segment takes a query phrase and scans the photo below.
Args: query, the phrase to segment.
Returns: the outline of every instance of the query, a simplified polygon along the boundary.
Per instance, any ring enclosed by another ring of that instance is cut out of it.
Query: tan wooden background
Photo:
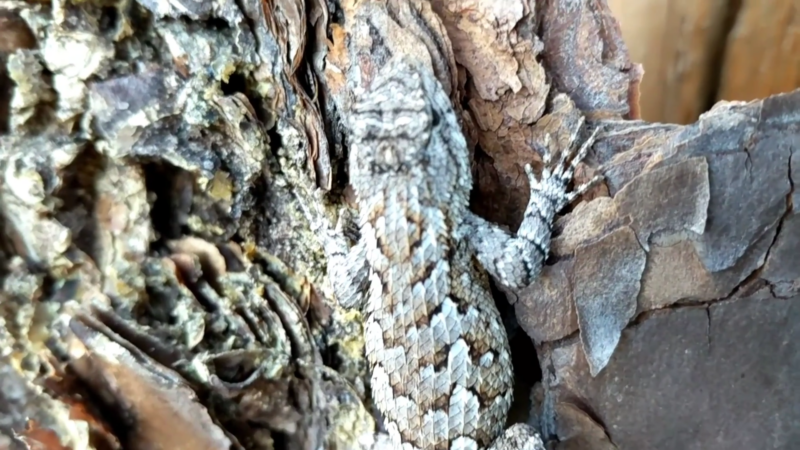
[[[619,21],[632,59],[644,65],[645,72],[640,91],[641,117],[652,122],[691,123],[718,100],[753,100],[800,87],[800,0],[608,0],[609,6]]]

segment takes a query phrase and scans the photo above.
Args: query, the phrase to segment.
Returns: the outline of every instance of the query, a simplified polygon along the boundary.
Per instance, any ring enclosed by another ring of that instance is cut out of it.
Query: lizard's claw
[[[524,167],[530,186],[531,190],[537,190],[541,187],[539,182],[536,177],[532,169],[530,164],[526,164]],[[546,167],[542,170],[546,170]],[[543,177],[544,179],[544,172]]]
[[[572,180],[575,171],[578,165],[586,156],[596,139],[599,129],[595,129],[579,148],[574,147],[585,120],[582,116],[569,140],[569,148],[560,153],[557,163],[552,165],[552,153],[550,149],[550,134],[545,135],[541,151],[544,164],[540,181],[536,179],[529,165],[524,166],[531,188],[531,194],[541,195],[550,199],[559,210],[590,189],[604,178],[600,175],[596,176],[589,181],[576,187],[573,191],[568,192],[567,187]]]

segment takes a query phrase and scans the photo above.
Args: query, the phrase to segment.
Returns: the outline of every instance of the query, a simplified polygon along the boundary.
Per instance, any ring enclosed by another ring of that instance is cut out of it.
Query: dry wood
[[[367,58],[354,65],[347,50],[356,6],[373,5],[391,12],[380,24],[383,50],[405,53],[431,68],[453,104],[474,160],[471,210],[515,231],[530,192],[523,166],[530,161],[540,171],[534,144],[550,134],[561,149],[582,118],[601,133],[576,178],[578,184],[601,172],[606,180],[557,222],[551,256],[538,283],[523,292],[496,292],[511,340],[518,403],[509,421],[530,423],[557,449],[668,449],[795,448],[798,397],[794,375],[800,371],[800,200],[795,188],[800,177],[800,90],[750,103],[722,103],[691,125],[659,125],[636,120],[641,67],[631,61],[606,1],[459,1],[385,0],[326,2],[281,0],[28,3],[14,0],[0,3],[3,41],[0,51],[0,216],[3,232],[0,264],[0,447],[27,448],[254,448],[367,448],[375,436],[360,314],[337,306],[330,293],[325,257],[300,206],[321,202],[314,190],[323,188],[336,203],[353,204],[344,163],[348,155],[347,86],[370,74]],[[526,369],[535,349],[543,374]]]
[[[743,100],[747,101],[793,90],[800,86],[800,24],[800,4],[791,0],[785,0],[766,3],[754,0],[742,1],[726,43],[725,51],[717,96],[718,100]]]
[[[687,124],[693,122],[710,106],[709,102],[739,100],[750,101],[800,88],[800,59],[798,25],[800,18],[797,1],[779,0],[768,2],[753,0],[734,1],[714,0],[609,0],[609,6],[621,24],[622,32],[633,59],[643,64],[645,73],[642,83],[642,117],[648,121]]]

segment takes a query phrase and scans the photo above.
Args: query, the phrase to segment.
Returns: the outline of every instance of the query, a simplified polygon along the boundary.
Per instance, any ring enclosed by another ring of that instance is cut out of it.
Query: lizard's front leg
[[[602,179],[599,175],[569,193],[567,189],[578,163],[585,157],[597,134],[597,129],[576,152],[574,144],[583,122],[583,118],[570,139],[570,148],[562,152],[556,164],[551,168],[551,154],[549,150],[549,136],[546,136],[543,151],[544,167],[540,181],[536,179],[529,165],[524,166],[530,185],[530,198],[521,225],[515,235],[484,219],[470,212],[466,216],[462,225],[462,234],[472,247],[478,259],[493,278],[505,286],[514,289],[524,288],[532,283],[540,272],[549,250],[553,222],[558,212]]]
[[[367,264],[365,240],[360,236],[352,247],[344,232],[345,226],[352,226],[352,220],[344,209],[341,210],[335,227],[332,228],[319,207],[315,213],[309,210],[308,205],[302,201],[298,203],[310,222],[312,231],[316,234],[326,256],[328,274],[336,299],[341,306],[349,309],[354,308],[362,311],[365,303],[368,290],[369,269]],[[322,192],[318,191],[315,196],[321,202]]]

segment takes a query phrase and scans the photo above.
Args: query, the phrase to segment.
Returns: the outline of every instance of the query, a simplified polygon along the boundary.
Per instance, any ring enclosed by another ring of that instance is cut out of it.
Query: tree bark
[[[0,155],[0,219],[4,232],[0,254],[0,448],[360,448],[374,433],[359,314],[338,308],[329,290],[324,258],[301,205],[323,205],[317,188],[342,205],[349,203],[345,164],[348,132],[342,121],[352,87],[370,76],[355,71],[352,48],[371,36],[357,31],[365,10],[392,50],[429,66],[450,95],[474,157],[473,211],[515,230],[528,199],[524,164],[542,167],[535,143],[548,134],[560,149],[582,121],[601,131],[587,163],[579,165],[576,184],[602,173],[606,180],[558,220],[551,257],[538,283],[523,292],[497,292],[497,300],[508,319],[518,383],[511,422],[528,421],[557,449],[668,449],[797,448],[800,437],[789,424],[800,420],[795,376],[800,370],[800,218],[795,182],[800,179],[800,90],[749,103],[722,103],[688,126],[638,121],[638,90],[642,68],[630,61],[616,21],[603,0],[514,0],[501,2],[397,0],[333,1],[254,0],[24,3],[0,3]]]

